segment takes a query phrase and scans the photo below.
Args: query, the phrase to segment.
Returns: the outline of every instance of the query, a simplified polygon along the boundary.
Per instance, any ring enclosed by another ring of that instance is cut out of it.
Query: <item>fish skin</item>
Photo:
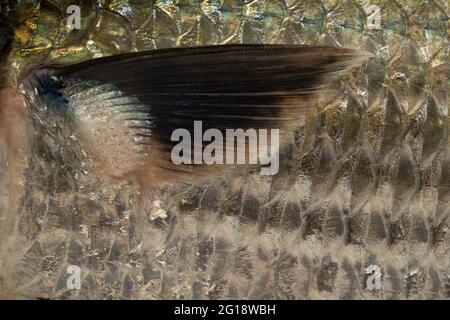
[[[86,50],[81,45],[64,48],[46,38],[39,21],[33,21],[25,29],[38,25],[32,39],[33,46],[24,51],[30,58],[22,57],[16,52],[11,55],[15,61],[11,77],[29,60],[49,59],[73,62],[103,55],[181,45],[208,44],[212,41],[247,42],[296,42],[348,45],[376,53],[379,63],[353,74],[336,96],[329,100],[309,127],[299,128],[296,144],[287,153],[292,157],[279,176],[271,180],[252,175],[209,182],[204,185],[152,191],[147,204],[146,234],[142,243],[136,238],[134,223],[138,190],[131,185],[83,175],[72,168],[59,169],[58,148],[49,136],[61,134],[46,126],[34,128],[38,138],[30,143],[29,165],[24,171],[23,204],[16,217],[19,227],[9,239],[10,247],[3,245],[2,256],[11,255],[9,271],[2,274],[2,294],[8,297],[100,298],[111,297],[136,298],[218,298],[222,297],[396,299],[448,298],[448,145],[447,141],[448,75],[448,30],[435,31],[436,39],[424,37],[422,27],[423,12],[449,12],[445,2],[410,2],[402,6],[392,1],[379,1],[384,20],[395,21],[395,32],[337,29],[347,12],[361,14],[360,3],[352,1],[346,11],[336,1],[310,2],[305,6],[287,5],[289,14],[301,13],[316,14],[316,23],[303,29],[275,16],[264,20],[263,1],[255,1],[244,10],[246,19],[210,19],[218,9],[205,7],[199,19],[188,18],[172,1],[158,1],[154,7],[143,10],[143,15],[154,12],[153,30],[138,27],[143,19],[130,20],[137,35],[136,43],[127,42],[128,26],[121,17],[133,17],[140,7],[120,1],[96,15],[85,9],[90,20],[101,22]],[[84,274],[82,291],[76,293],[64,288],[65,268],[67,264],[81,265]],[[375,291],[367,290],[365,268],[372,264],[380,266],[383,276],[383,289]],[[264,32],[267,21],[286,23],[275,37]],[[167,218],[150,219],[160,208],[153,201],[161,200]],[[431,54],[420,50],[424,48],[443,48],[430,62]],[[113,47],[107,25],[119,32]],[[409,83],[414,83],[431,94],[423,96]],[[37,20],[54,11],[44,7]],[[23,255],[17,254],[19,246],[27,252]],[[62,38],[70,39],[70,33],[62,33]],[[383,79],[383,86],[376,85],[379,78]],[[10,291],[22,284],[18,293]],[[72,154],[62,156],[66,163]],[[126,264],[137,266],[133,271]]]
[[[120,178],[130,178],[152,188],[174,181],[187,181],[223,170],[224,166],[174,166],[171,160],[171,150],[177,144],[171,141],[172,133],[179,128],[184,128],[194,135],[193,121],[201,121],[204,132],[210,128],[218,128],[224,136],[227,129],[276,129],[281,131],[281,139],[286,139],[304,118],[311,113],[316,103],[318,94],[324,94],[328,84],[361,65],[371,56],[367,53],[344,48],[283,45],[218,45],[189,48],[181,48],[145,51],[89,60],[81,63],[64,66],[44,66],[23,74],[19,87],[23,92],[31,118],[40,123],[42,119],[60,115],[62,122],[56,125],[63,127],[75,127],[71,136],[77,137],[96,167],[103,171],[103,175]]]

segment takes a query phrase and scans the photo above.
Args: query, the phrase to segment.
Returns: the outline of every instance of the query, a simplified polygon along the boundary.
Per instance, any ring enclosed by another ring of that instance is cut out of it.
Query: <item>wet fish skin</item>
[[[80,176],[75,185],[57,165],[49,165],[48,161],[58,149],[42,130],[42,142],[36,141],[30,152],[35,155],[28,169],[27,195],[19,218],[22,231],[14,233],[17,238],[29,237],[27,254],[11,261],[25,261],[25,268],[16,270],[26,276],[14,281],[23,283],[35,276],[43,282],[24,286],[22,296],[47,296],[50,288],[55,288],[57,298],[75,298],[64,286],[64,268],[67,263],[82,265],[85,277],[84,286],[78,297],[178,297],[377,298],[448,298],[448,236],[447,230],[448,167],[446,110],[448,103],[448,20],[438,18],[449,12],[444,3],[411,1],[401,5],[392,1],[376,1],[381,9],[383,25],[381,31],[365,30],[361,3],[352,1],[345,4],[334,1],[290,3],[287,7],[266,1],[256,1],[235,10],[235,18],[208,19],[221,10],[198,11],[201,19],[170,1],[157,1],[153,7],[119,1],[97,11],[82,8],[94,24],[101,20],[98,29],[87,29],[77,34],[63,33],[61,38],[42,32],[46,23],[34,22],[38,27],[30,50],[23,52],[40,61],[50,51],[50,60],[75,61],[127,51],[149,49],[180,45],[197,45],[228,40],[232,42],[304,42],[308,44],[324,43],[365,48],[378,56],[379,64],[354,75],[344,85],[346,93],[337,96],[323,109],[311,127],[298,129],[298,155],[294,150],[287,167],[299,168],[272,181],[253,176],[245,176],[238,180],[214,181],[203,186],[156,191],[148,203],[148,234],[142,248],[127,240],[134,237],[133,213],[136,208],[136,190],[131,186]],[[367,291],[365,268],[371,264],[380,265],[383,275],[383,290]],[[267,6],[293,15],[298,13],[306,15],[305,28],[291,25],[276,14],[264,19]],[[69,50],[54,40],[87,35],[92,35],[93,42],[72,45]],[[264,206],[271,196],[271,189],[286,190],[284,198],[273,201],[269,214]],[[151,200],[161,200],[167,218],[151,220],[152,213],[158,210]],[[426,27],[423,21],[444,22],[443,26],[428,31],[433,37],[424,37]],[[129,17],[136,37],[134,44],[122,17]],[[411,82],[432,93],[425,101],[416,88],[411,88]],[[341,22],[356,16],[355,29]],[[16,52],[14,58],[20,67],[27,60]],[[124,267],[127,262],[139,267],[133,271]],[[54,11],[44,7],[40,18]],[[88,227],[89,237],[84,236],[82,224]],[[140,28],[154,12],[147,28]],[[39,269],[44,257],[47,264]],[[384,86],[376,85],[381,77]],[[38,223],[40,217],[45,217],[44,223]],[[141,9],[143,20],[136,14]],[[152,258],[143,259],[144,252]],[[53,172],[49,176],[39,172]]]

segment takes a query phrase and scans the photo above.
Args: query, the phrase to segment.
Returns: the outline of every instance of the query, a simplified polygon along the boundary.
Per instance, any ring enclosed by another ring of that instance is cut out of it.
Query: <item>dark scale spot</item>
[[[275,260],[274,267],[274,276],[275,284],[278,289],[279,298],[284,299],[295,299],[296,297],[294,286],[295,282],[296,282],[298,262],[297,257],[285,252],[282,252],[279,257],[279,258]]]
[[[252,271],[253,265],[253,259],[248,249],[244,247],[242,247],[237,250],[235,257],[235,264],[237,271],[237,273],[244,276],[247,280],[252,281],[253,277],[254,276]]]
[[[448,273],[446,273],[444,278],[445,279],[444,282],[445,282],[444,285],[445,296],[447,299],[450,298],[450,274]]]
[[[180,248],[178,255],[177,261],[178,263],[177,272],[183,272],[188,270],[191,266],[191,258],[193,254],[193,241],[192,237],[186,237],[188,238],[181,239],[181,243]]]
[[[408,272],[405,278],[406,282],[406,286],[407,298],[423,298],[422,293],[422,291],[425,285],[427,276],[425,272],[420,268],[410,268],[413,269],[409,272]]]
[[[333,292],[335,286],[335,282],[337,275],[338,267],[338,263],[334,262],[329,258],[325,257],[322,261],[321,265],[318,270],[316,276],[316,281],[318,290],[321,291]]]
[[[330,237],[335,237],[342,236],[344,231],[343,218],[343,213],[341,209],[339,207],[335,206],[331,206],[327,211],[325,216],[324,227],[324,234]]]
[[[209,185],[209,186],[205,188],[202,192],[202,194],[201,199],[199,204],[201,209],[216,211],[219,209],[220,199],[220,191],[217,187],[213,185]]]
[[[198,300],[199,299],[206,299],[206,291],[207,289],[205,283],[201,281],[194,281],[194,283],[192,285],[192,299]]]
[[[182,211],[191,211],[196,209],[199,207],[201,196],[202,198],[202,189],[198,187],[192,187],[187,190],[181,195],[180,200],[179,206]]]
[[[300,228],[301,224],[301,211],[300,206],[298,203],[292,202],[287,202],[284,207],[284,209],[282,217],[281,226],[291,231]]]
[[[145,285],[146,284],[151,280],[160,279],[161,277],[161,271],[151,265],[148,265],[143,268],[142,273]]]
[[[214,281],[212,283],[208,291],[208,298],[212,300],[217,300],[223,298],[224,293],[226,292],[225,289],[227,287],[228,281],[227,279],[223,278],[222,279]]]
[[[427,243],[428,239],[428,230],[427,225],[424,219],[420,216],[414,214],[411,219],[411,227],[409,237],[410,240],[425,243]]]
[[[435,246],[444,242],[447,236],[447,232],[448,226],[446,219],[439,224],[435,226],[433,225],[430,226],[432,239],[431,243]]]
[[[222,239],[216,239],[214,246],[213,266],[212,273],[212,281],[217,281],[223,277],[228,267],[229,253],[229,244],[226,240]]]
[[[84,251],[83,246],[81,242],[73,238],[70,242],[68,249],[67,259],[67,263],[70,264],[81,266],[83,262],[83,253]]]
[[[395,300],[400,298],[402,290],[402,281],[398,272],[394,267],[390,266],[388,266],[386,270],[387,278],[386,280],[389,282],[390,286],[390,290],[389,290],[391,294],[387,296],[387,299],[391,300]],[[384,291],[388,292],[388,289]]]
[[[390,243],[392,244],[396,244],[405,239],[405,232],[404,225],[398,220],[396,221],[392,221],[390,225],[389,231],[390,235]]]
[[[239,216],[241,212],[242,206],[242,201],[243,193],[244,192],[240,191],[231,194],[226,197],[221,206],[220,211],[220,215],[223,216]]]
[[[118,282],[120,276],[120,272],[119,265],[116,263],[106,262],[105,265],[105,270],[103,275],[103,279],[105,283],[112,286]]]
[[[368,238],[372,240],[382,240],[386,238],[386,234],[385,227],[382,216],[379,212],[372,212],[369,223],[368,230]]]
[[[302,226],[302,232],[303,238],[307,238],[308,236],[321,233],[323,229],[323,225],[325,210],[321,208],[317,208],[317,209],[312,210],[305,214],[304,219],[305,223]]]
[[[212,238],[206,238],[200,240],[197,245],[196,256],[196,263],[195,263],[197,268],[203,271],[207,268],[210,256],[214,251],[214,242]]]
[[[117,240],[115,240],[112,245],[110,250],[108,260],[111,261],[120,261],[122,256],[124,253],[123,243]]]
[[[347,285],[343,288],[343,292],[341,294],[341,299],[347,300],[351,299],[355,299],[358,295],[358,290],[359,292],[360,285],[357,273],[354,267],[350,261],[346,258],[345,258],[341,266],[342,266],[342,270],[345,275],[345,277],[347,281]]]
[[[433,268],[429,269],[427,280],[428,278],[429,294],[428,299],[439,299],[441,292],[442,288],[441,287],[442,285],[440,277],[439,271]]]
[[[92,297],[91,298],[96,296],[95,291],[98,287],[98,286],[94,277],[90,274],[87,274],[82,281],[79,297],[82,299],[87,299],[88,297]]]
[[[122,288],[122,296],[126,298],[130,298],[133,294],[135,285],[135,283],[133,279],[130,274],[126,274],[126,275],[123,281]]]
[[[278,227],[281,218],[283,213],[284,202],[282,201],[278,201],[268,207],[261,210],[263,213],[262,218],[260,222],[262,230],[263,229],[267,227]]]
[[[257,221],[258,218],[261,210],[259,201],[255,196],[251,195],[248,195],[244,197],[242,207],[242,212],[240,217],[242,222],[253,222]]]

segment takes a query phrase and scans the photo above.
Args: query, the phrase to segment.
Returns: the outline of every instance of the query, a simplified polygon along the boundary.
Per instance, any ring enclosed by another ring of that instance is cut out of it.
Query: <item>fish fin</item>
[[[172,179],[186,174],[196,176],[209,172],[204,166],[186,165],[175,165],[171,159],[171,152],[176,143],[171,138],[175,129],[185,129],[194,137],[194,121],[201,121],[203,131],[214,128],[223,132],[227,129],[279,129],[283,132],[291,132],[315,106],[317,95],[322,93],[323,84],[359,65],[369,57],[366,53],[342,48],[276,45],[229,45],[191,48],[178,48],[126,54],[96,59],[62,67],[53,66],[34,73],[34,87],[43,87],[45,92],[54,91],[60,94],[75,116],[75,121],[83,128],[82,133],[92,143],[96,144],[106,162],[117,157],[113,165],[118,168],[117,173],[145,170],[154,179],[167,175]],[[117,152],[122,153],[121,158],[112,154]]]

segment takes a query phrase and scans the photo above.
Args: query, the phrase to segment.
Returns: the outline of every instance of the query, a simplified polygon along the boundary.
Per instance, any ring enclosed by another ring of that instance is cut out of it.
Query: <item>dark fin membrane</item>
[[[194,121],[202,121],[203,132],[214,127],[224,132],[228,129],[280,129],[280,133],[292,131],[314,107],[323,84],[336,76],[362,64],[369,56],[365,53],[343,48],[272,45],[232,45],[189,48],[178,48],[126,54],[91,60],[68,66],[46,68],[47,72],[32,72],[39,77],[38,86],[49,86],[48,78],[43,80],[42,74],[51,74],[53,82],[75,110],[82,104],[87,112],[100,108],[114,108],[127,115],[131,119],[137,119],[140,125],[133,125],[114,114],[115,120],[110,123],[117,126],[120,120],[136,134],[149,138],[148,159],[143,167],[135,169],[142,173],[142,169],[154,179],[178,178],[180,174],[193,173],[197,176],[203,172],[207,173],[205,166],[174,165],[171,160],[171,150],[178,142],[171,142],[172,133],[179,128],[187,129],[193,138]],[[126,144],[135,144],[137,140],[130,141],[127,133],[127,139],[115,141],[131,153],[132,148],[125,148]],[[143,114],[149,117],[147,122],[140,121]],[[73,93],[74,88],[80,88],[81,93]],[[117,99],[108,106],[107,99]],[[97,105],[90,109],[86,105]],[[193,171],[193,167],[202,169]]]

